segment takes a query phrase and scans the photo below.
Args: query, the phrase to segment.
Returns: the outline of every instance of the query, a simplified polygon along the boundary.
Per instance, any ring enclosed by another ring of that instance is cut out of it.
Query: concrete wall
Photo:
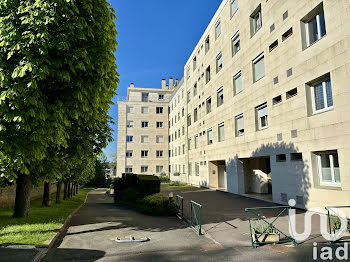
[[[16,185],[12,185],[14,186],[9,186],[4,188],[0,188],[0,208],[11,207],[13,207],[15,202],[16,190]],[[33,187],[32,191],[31,192],[31,200],[37,199],[42,197],[43,193],[43,186],[39,186],[41,187]],[[57,188],[56,189],[56,184],[51,184],[51,193],[55,193]],[[62,191],[63,189],[63,184],[62,186]]]

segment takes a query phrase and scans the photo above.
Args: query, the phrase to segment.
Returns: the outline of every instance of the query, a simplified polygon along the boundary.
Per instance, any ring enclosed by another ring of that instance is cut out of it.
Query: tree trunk
[[[44,192],[42,202],[42,206],[45,207],[49,207],[51,203],[51,197],[50,199],[51,195],[50,188],[51,183],[49,182],[44,182]]]
[[[31,176],[23,174],[18,172],[17,177],[17,181],[15,203],[13,215],[13,217],[26,217],[29,215],[30,203],[30,197],[32,186]]]
[[[56,187],[57,185],[56,196],[56,202],[57,204],[61,203],[61,195],[62,183],[61,181],[57,181]]]
[[[68,183],[68,196],[67,194],[68,198],[71,198],[71,184],[68,180],[67,185]]]
[[[79,186],[78,182],[76,185],[76,194],[78,194]]]
[[[68,183],[66,180],[64,183],[64,193],[63,200],[66,200],[68,197]]]

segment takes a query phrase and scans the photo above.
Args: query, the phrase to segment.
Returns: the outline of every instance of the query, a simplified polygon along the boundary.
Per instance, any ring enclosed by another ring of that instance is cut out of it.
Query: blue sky
[[[126,97],[127,88],[131,82],[135,83],[135,86],[149,88],[161,88],[161,78],[175,77],[180,80],[183,74],[183,68],[193,49],[222,1],[223,0],[178,0],[174,1],[166,0],[109,0],[116,12],[117,18],[116,24],[118,32],[118,45],[116,54],[118,70],[120,77],[120,81],[118,85],[117,93],[119,97]],[[110,114],[113,118],[115,122],[113,135],[114,141],[110,143],[104,151],[108,159],[111,160],[111,155],[117,152],[117,96],[113,100],[114,104],[110,110]]]

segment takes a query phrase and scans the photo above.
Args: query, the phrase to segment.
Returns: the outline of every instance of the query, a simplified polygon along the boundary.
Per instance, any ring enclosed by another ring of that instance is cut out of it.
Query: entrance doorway
[[[209,161],[209,186],[212,188],[218,189],[226,191],[227,189],[226,167],[226,165],[225,160],[219,160],[217,161]]]

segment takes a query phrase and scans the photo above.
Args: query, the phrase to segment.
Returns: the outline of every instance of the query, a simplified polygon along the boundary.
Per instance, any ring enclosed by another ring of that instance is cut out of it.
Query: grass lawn
[[[0,208],[0,244],[19,244],[42,245],[46,244],[48,240],[52,238],[56,232],[60,230],[66,218],[78,207],[83,203],[87,194],[92,188],[80,188],[78,194],[70,199],[66,200],[62,200],[61,204],[56,204],[55,201],[56,194],[52,194],[51,197],[52,203],[50,207],[41,207],[42,199],[32,200],[29,215],[27,218],[12,218],[13,208]]]
[[[161,187],[168,189],[181,190],[198,190],[201,188],[190,185],[182,183],[176,182],[173,183],[163,183],[162,182]]]

